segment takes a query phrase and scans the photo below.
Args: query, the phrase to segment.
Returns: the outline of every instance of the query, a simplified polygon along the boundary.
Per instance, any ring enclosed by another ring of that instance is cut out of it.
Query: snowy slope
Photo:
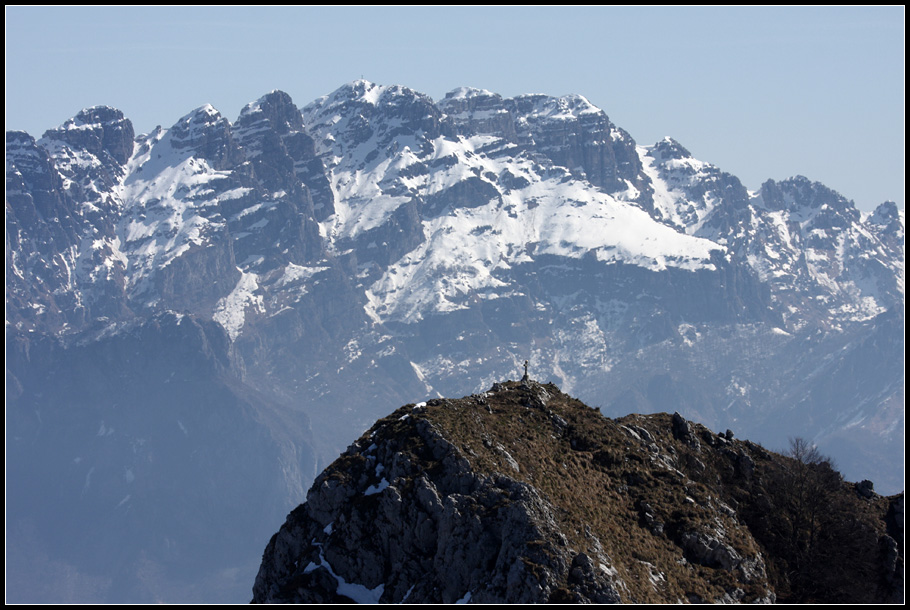
[[[231,171],[215,169],[210,161],[197,155],[195,150],[176,137],[173,130],[160,130],[141,140],[136,152],[127,165],[128,177],[117,190],[122,201],[127,202],[127,209],[118,231],[129,266],[129,290],[137,296],[151,291],[150,276],[184,254],[193,246],[200,247],[210,239],[210,235],[225,230],[225,221],[218,212],[219,202],[243,196],[249,189],[239,188],[217,193],[213,186],[228,179]],[[179,120],[196,136],[208,124],[222,119],[212,106],[205,106]]]
[[[733,257],[745,261],[769,287],[791,329],[813,322],[834,326],[871,319],[903,301],[903,251],[893,240],[904,228],[892,225],[890,236],[881,234],[874,224],[863,219],[852,203],[822,185],[799,176],[779,183],[770,180],[757,192],[747,192],[736,178],[692,157],[682,146],[668,138],[650,147],[637,147],[644,171],[652,183],[655,217],[685,233],[710,239],[727,247]]]
[[[593,252],[599,261],[631,264],[654,270],[675,267],[685,269],[713,268],[710,251],[724,249],[708,240],[693,238],[656,223],[638,207],[610,196],[563,168],[543,161],[504,138],[486,134],[452,135],[430,100],[410,90],[358,81],[312,103],[303,112],[326,158],[336,196],[336,214],[321,225],[330,244],[346,243],[389,222],[394,211],[409,203],[416,205],[422,216],[423,243],[390,266],[369,288],[370,314],[376,320],[414,321],[428,311],[443,312],[464,307],[457,302],[467,297],[493,297],[509,288],[497,275],[515,265],[545,254],[576,259]],[[581,96],[558,98],[527,96],[517,102],[526,111],[517,118],[518,130],[530,131],[602,113]],[[446,98],[450,102],[486,96],[490,93],[460,88]],[[476,113],[460,112],[462,123],[479,120]]]

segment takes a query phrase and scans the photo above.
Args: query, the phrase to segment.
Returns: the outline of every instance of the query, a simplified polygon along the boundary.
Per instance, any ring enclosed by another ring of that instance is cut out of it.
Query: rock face
[[[295,509],[267,546],[253,590],[255,603],[383,602],[388,603],[520,603],[581,602],[585,603],[766,602],[804,599],[791,556],[773,538],[784,509],[782,489],[801,462],[768,452],[751,442],[734,440],[731,433],[717,435],[677,415],[630,416],[612,421],[555,388],[529,381],[495,384],[490,391],[456,400],[439,399],[408,405],[379,421],[316,479],[304,504]],[[903,508],[902,497],[883,498],[868,489],[859,495],[834,472],[814,464],[832,476],[829,487],[819,489],[839,518],[851,518],[854,554],[818,555],[816,559],[843,581],[814,600],[895,601],[902,593],[893,580],[904,553],[895,544],[887,515]],[[823,523],[818,538],[834,533]]]

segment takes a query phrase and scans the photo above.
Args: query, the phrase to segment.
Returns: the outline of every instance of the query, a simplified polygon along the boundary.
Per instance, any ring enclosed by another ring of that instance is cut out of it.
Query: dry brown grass
[[[528,388],[516,382],[504,384],[503,390],[456,400],[432,401],[419,416],[430,420],[463,454],[479,474],[499,473],[534,486],[555,508],[560,528],[575,551],[596,555],[596,539],[628,587],[628,601],[659,603],[669,600],[687,600],[692,594],[711,601],[735,586],[748,590],[725,571],[686,563],[682,550],[667,534],[655,535],[642,523],[640,506],[644,503],[651,506],[655,517],[671,527],[691,529],[715,527],[716,512],[709,509],[709,490],[681,474],[654,464],[654,453],[622,428],[624,420],[605,419],[599,412],[560,392],[555,386],[531,384]],[[672,437],[669,415],[631,416],[630,422],[649,430],[664,452],[670,447],[679,455],[685,455],[689,449]],[[733,546],[744,555],[756,551],[752,538],[732,536]],[[391,423],[410,409],[410,405],[386,420]],[[652,571],[663,573],[664,580],[653,583]],[[735,533],[732,522],[725,529]]]

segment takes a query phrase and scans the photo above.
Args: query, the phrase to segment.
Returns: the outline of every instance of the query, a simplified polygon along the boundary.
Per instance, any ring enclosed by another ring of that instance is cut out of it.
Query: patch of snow
[[[225,223],[218,215],[209,212],[218,206],[218,199],[210,186],[219,179],[228,177],[230,172],[215,170],[207,160],[194,157],[192,150],[173,144],[170,131],[160,130],[147,140],[146,146],[138,147],[126,167],[126,179],[115,188],[114,196],[121,201],[130,203],[117,227],[120,249],[128,261],[127,286],[138,295],[150,288],[149,276],[189,250],[204,245],[209,234],[223,229]],[[204,107],[197,112],[208,113],[215,109]],[[229,192],[228,197],[239,195],[239,191]]]
[[[412,585],[408,590],[404,596],[401,601],[401,603],[405,603],[413,591],[416,585]]]
[[[91,483],[91,478],[95,468],[93,465],[88,471],[85,478],[84,483],[81,494],[83,497],[89,488]]]
[[[351,598],[355,603],[362,604],[378,604],[383,593],[385,585],[381,584],[371,590],[360,584],[350,583],[335,573],[333,569],[323,555],[320,547],[320,563],[318,566],[311,561],[304,570],[304,573],[310,573],[318,567],[323,567],[338,581],[337,594]]]
[[[235,199],[239,199],[249,194],[253,190],[250,188],[243,187],[239,187],[222,193],[217,197],[221,201],[227,201]]]
[[[265,312],[263,304],[263,296],[254,294],[258,287],[258,276],[253,273],[246,273],[239,269],[241,276],[232,292],[220,300],[216,306],[213,319],[225,328],[232,340],[236,339],[244,326],[247,308],[252,307],[261,313]]]
[[[455,89],[446,94],[444,98],[451,99],[457,99],[457,100],[474,98],[475,97],[488,97],[495,96],[496,94],[487,90],[463,86]]]
[[[293,283],[305,282],[321,272],[330,268],[326,266],[304,266],[288,263],[281,277],[276,284],[283,287]]]

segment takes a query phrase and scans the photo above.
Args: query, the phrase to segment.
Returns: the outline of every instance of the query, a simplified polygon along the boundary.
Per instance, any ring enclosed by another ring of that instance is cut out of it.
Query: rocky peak
[[[679,160],[684,159],[688,159],[692,157],[691,153],[678,142],[670,137],[665,137],[664,139],[654,144],[649,151],[650,155],[660,162],[672,159]]]
[[[105,152],[120,165],[125,164],[133,153],[134,130],[131,123],[120,110],[107,106],[97,106],[83,110],[56,129],[46,131],[44,135],[45,139],[62,141],[77,149],[82,149],[101,159]]]
[[[18,145],[34,143],[34,139],[31,135],[24,131],[12,130],[8,130],[6,133],[7,154],[9,154],[9,149]]]
[[[60,175],[55,169],[53,160],[44,148],[37,143],[34,138],[25,132],[12,131],[6,133],[6,188],[7,222],[13,223],[27,235],[37,238],[37,243],[54,241],[65,248],[75,243],[79,222],[78,214],[73,210],[73,204],[63,193],[63,182]],[[19,239],[18,231],[8,231],[6,235],[16,243]]]
[[[305,211],[307,216],[312,216],[312,211],[300,183],[305,174],[304,183],[315,180],[313,174],[323,174],[322,165],[315,159],[315,146],[311,137],[305,133],[301,114],[287,93],[274,91],[245,107],[233,127],[235,139],[242,147],[246,158],[251,160],[257,175],[271,191],[290,194]]]
[[[625,191],[631,188],[644,188],[641,178],[641,168],[634,141],[626,132],[615,127],[604,112],[579,95],[552,97],[535,94],[515,97],[512,101],[519,137],[530,140],[537,151],[545,155],[558,165],[568,168],[577,177],[585,179],[595,186],[612,193]]]
[[[736,233],[740,227],[749,223],[749,193],[736,177],[722,171],[714,165],[695,159],[688,150],[672,138],[667,137],[649,147],[639,147],[638,151],[647,177],[652,198],[651,214],[662,222],[679,228],[687,233],[714,240],[725,245],[734,245],[742,239]]]
[[[263,164],[280,167],[287,166],[288,170],[299,170],[308,166],[315,158],[315,146],[313,140],[304,130],[302,115],[288,94],[276,90],[249,104],[243,109],[233,128],[235,138],[243,148],[247,159],[256,159],[260,171]],[[290,188],[289,183],[274,185],[273,189]],[[264,154],[266,159],[257,159]]]
[[[180,118],[169,130],[170,144],[175,150],[184,150],[196,157],[210,161],[215,169],[226,169],[242,161],[242,154],[232,137],[230,122],[211,105],[207,104]]]
[[[894,201],[886,201],[879,205],[868,218],[868,222],[881,227],[890,232],[894,232],[903,231],[904,225],[904,220],[901,212]]]
[[[329,96],[333,103],[352,103],[359,106],[389,107],[404,106],[419,101],[428,105],[433,105],[431,98],[410,88],[400,85],[381,85],[364,80],[356,80],[341,87]]]
[[[39,157],[35,139],[29,133],[22,131],[6,131],[6,164],[14,163],[20,159],[26,159],[29,157]]]
[[[29,329],[38,324],[37,318],[43,317],[49,327],[59,329],[67,323],[67,313],[72,321],[80,315],[66,309],[71,303],[64,294],[71,282],[72,272],[68,260],[62,256],[54,256],[59,252],[71,252],[80,242],[80,223],[70,200],[63,194],[62,181],[46,151],[26,132],[7,132],[6,179],[6,261],[5,274],[7,327]]]
[[[445,94],[443,101],[439,101],[440,106],[444,106],[458,112],[467,108],[489,108],[502,103],[502,98],[499,94],[483,89],[471,87],[459,87]]]
[[[340,157],[373,153],[390,147],[394,149],[406,145],[416,148],[426,147],[428,142],[442,135],[454,135],[451,126],[444,123],[442,113],[429,97],[402,86],[382,86],[361,80],[345,85],[332,93],[306,106],[303,110],[305,123],[321,143],[322,152],[331,152]],[[369,150],[357,151],[359,146],[369,143]]]
[[[517,112],[527,120],[573,120],[585,115],[601,115],[605,118],[605,113],[591,103],[583,96],[575,94],[558,97],[539,94],[520,95],[513,99]]]
[[[859,221],[859,214],[852,201],[848,200],[836,192],[820,183],[814,182],[803,176],[796,176],[780,182],[769,180],[762,185],[760,192],[763,203],[771,210],[786,210],[790,212],[799,212],[807,218],[816,215],[830,216],[834,214],[841,215],[853,221]]]
[[[37,145],[35,139],[26,132],[18,131],[7,131],[6,136],[7,199],[9,203],[11,191],[11,179],[22,180],[23,191],[32,193],[54,191],[60,187],[60,178],[53,169],[53,164],[45,149]]]
[[[735,440],[732,432],[716,434],[677,415],[631,415],[614,421],[561,392],[557,386],[528,380],[497,383],[488,391],[458,399],[434,399],[402,407],[373,426],[315,480],[304,504],[297,508],[267,546],[254,588],[254,602],[324,603],[332,601],[438,603],[630,602],[635,603],[774,601],[780,594],[797,601],[796,579],[783,570],[789,557],[774,538],[792,462],[747,441]],[[830,470],[830,512],[852,516],[851,546],[858,543],[865,566],[853,568],[847,551],[814,568],[840,570],[841,588],[819,593],[819,599],[844,595],[880,601],[900,592],[887,582],[896,569],[879,558],[880,537],[888,538],[886,516],[893,502],[864,488],[864,498]],[[872,565],[878,572],[874,587],[851,589]]]
[[[331,97],[338,97],[342,96],[351,99],[357,99],[375,105],[378,99],[386,89],[386,87],[363,79],[357,79],[339,88]]]
[[[240,116],[235,124],[235,129],[247,123],[255,123],[261,120],[267,121],[271,129],[280,135],[293,131],[303,131],[303,122],[299,109],[295,106],[290,96],[286,92],[275,90],[256,101],[247,105],[241,112]]]
[[[501,96],[486,90],[463,87],[450,92],[437,104],[440,108],[455,125],[459,134],[467,136],[474,135],[491,135],[503,138],[510,142],[516,142],[518,137],[515,130],[514,117]]]
[[[897,260],[904,261],[905,221],[904,212],[898,209],[897,205],[892,201],[886,201],[878,206],[867,219],[867,223],[893,254]]]

